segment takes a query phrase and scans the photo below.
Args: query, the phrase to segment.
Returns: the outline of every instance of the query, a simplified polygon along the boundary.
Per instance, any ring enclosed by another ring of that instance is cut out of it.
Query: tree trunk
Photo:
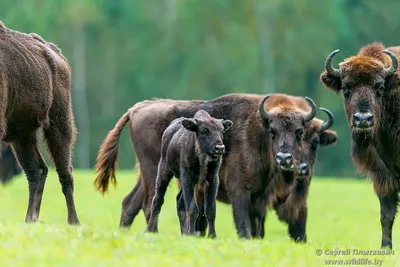
[[[254,5],[257,23],[258,37],[259,42],[260,46],[260,56],[261,66],[264,74],[263,79],[263,88],[266,93],[271,93],[276,91],[274,77],[274,57],[272,41],[272,35],[269,28],[269,25],[274,25],[267,22],[266,18],[274,12],[267,12],[266,5],[271,5],[267,8],[272,9],[272,5],[261,0],[255,0]]]
[[[90,124],[88,108],[88,103],[86,95],[86,83],[85,50],[85,34],[83,25],[77,25],[74,31],[74,37],[72,73],[73,93],[74,105],[78,131],[78,137],[76,149],[76,164],[77,168],[90,168]]]

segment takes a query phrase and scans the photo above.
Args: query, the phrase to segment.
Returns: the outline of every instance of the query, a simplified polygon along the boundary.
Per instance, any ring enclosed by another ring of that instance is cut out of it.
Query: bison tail
[[[110,179],[113,185],[116,186],[116,178],[115,173],[117,166],[118,152],[118,148],[120,135],[124,127],[129,120],[129,111],[122,116],[116,124],[114,128],[110,131],[100,147],[95,168],[98,175],[94,182],[94,186],[103,196],[105,192],[107,192]]]

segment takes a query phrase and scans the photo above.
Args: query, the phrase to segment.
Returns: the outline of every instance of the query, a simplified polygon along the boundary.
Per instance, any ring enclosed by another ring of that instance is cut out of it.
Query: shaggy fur
[[[400,122],[398,118],[400,114],[400,80],[398,71],[388,76],[384,75],[384,69],[392,65],[391,57],[382,52],[385,48],[381,43],[372,43],[361,48],[357,55],[349,57],[340,63],[340,77],[333,77],[325,71],[321,74],[321,81],[326,88],[336,93],[343,92],[344,107],[351,134],[351,157],[358,171],[371,176],[375,191],[378,196],[381,205],[382,247],[392,247],[392,228],[398,204],[398,193],[400,189],[400,161],[398,156],[400,152]],[[374,125],[366,130],[360,130],[352,124],[352,116],[361,109],[366,110],[372,114],[374,119]],[[387,49],[400,56],[400,47],[389,47]]]
[[[0,22],[0,102],[0,136],[2,140],[10,143],[18,161],[27,176],[29,187],[29,202],[25,222],[38,221],[43,191],[47,175],[48,168],[41,155],[38,148],[37,135],[39,128],[43,129],[45,139],[50,153],[55,165],[67,204],[69,224],[79,224],[74,202],[73,192],[74,188],[71,159],[72,147],[75,140],[76,130],[74,123],[70,95],[71,71],[66,59],[55,45],[46,41],[37,34],[27,34],[8,29],[4,24]]]
[[[282,109],[282,105],[290,108],[288,96],[281,94],[274,94],[265,102],[265,108],[269,108],[270,118],[268,122],[261,118],[257,107],[264,96],[248,94],[228,94],[209,101],[181,101],[162,99],[138,103],[130,109],[129,114],[131,139],[140,165],[140,185],[136,185],[133,191],[124,199],[120,226],[129,226],[140,207],[144,209],[147,221],[150,214],[150,204],[154,191],[157,166],[160,155],[160,147],[162,134],[172,120],[181,117],[192,117],[198,109],[205,109],[211,116],[231,120],[234,124],[231,130],[224,135],[224,143],[226,147],[226,153],[220,171],[220,183],[224,185],[232,203],[235,224],[239,237],[251,238],[250,209],[265,193],[269,184],[282,184],[273,190],[274,197],[269,195],[264,198],[273,199],[277,196],[287,195],[287,188],[294,184],[294,171],[282,171],[275,160],[275,155],[283,149],[288,150],[293,156],[296,163],[300,160],[301,137],[306,125],[304,119],[308,112],[286,109]],[[114,173],[115,169],[110,170],[108,166],[114,166],[115,158],[107,158],[108,154],[116,155],[109,150],[117,149],[112,145],[116,142],[113,134],[109,134],[104,141],[100,150],[98,162],[107,162],[107,164],[98,164],[96,184],[107,184],[109,179],[108,173]],[[98,188],[101,192],[105,191],[105,186]],[[277,182],[273,179],[280,179],[283,183]]]

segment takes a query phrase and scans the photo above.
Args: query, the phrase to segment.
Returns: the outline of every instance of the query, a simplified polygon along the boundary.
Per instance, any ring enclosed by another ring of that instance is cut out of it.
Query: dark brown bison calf
[[[76,133],[71,105],[70,89],[71,79],[71,71],[66,59],[55,45],[46,41],[35,33],[27,34],[7,29],[4,24],[0,22],[0,130],[0,139],[11,144],[16,157],[27,177],[29,188],[29,202],[25,222],[38,221],[45,183],[47,176],[48,168],[38,149],[38,130],[42,127],[48,148],[55,165],[66,201],[68,212],[68,224],[79,224],[73,197],[74,183],[72,174],[71,153]]]
[[[195,234],[195,225],[199,212],[198,204],[194,195],[197,195],[199,191],[204,192],[205,206],[204,212],[206,216],[209,226],[209,237],[216,237],[215,225],[216,207],[216,199],[219,183],[219,178],[218,174],[225,149],[223,142],[223,133],[229,129],[233,124],[230,120],[225,120],[212,118],[205,110],[198,110],[193,118],[179,118],[174,120],[163,133],[161,147],[161,157],[158,165],[158,169],[156,181],[155,194],[152,201],[151,214],[147,229],[150,232],[157,232],[157,227],[156,223],[164,200],[164,196],[169,183],[173,176],[180,179],[182,186],[182,192],[185,205],[184,206],[186,218],[185,234],[191,235]],[[206,190],[203,188],[206,182],[208,186]]]
[[[336,93],[342,92],[345,111],[351,134],[351,158],[360,172],[371,175],[374,188],[380,202],[380,216],[382,233],[381,246],[392,248],[392,229],[399,202],[400,180],[400,160],[399,156],[400,146],[399,132],[400,128],[400,78],[398,70],[398,58],[400,54],[400,46],[386,48],[381,43],[372,43],[361,48],[358,54],[350,57],[341,62],[339,69],[334,68],[331,63],[333,57],[339,50],[332,51],[325,60],[325,70],[320,77],[323,84],[327,89]]]

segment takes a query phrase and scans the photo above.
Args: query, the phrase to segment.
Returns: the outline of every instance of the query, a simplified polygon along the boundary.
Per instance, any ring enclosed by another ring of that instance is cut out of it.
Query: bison
[[[22,172],[22,170],[15,157],[9,144],[5,142],[2,142],[1,147],[0,168],[0,181],[4,184],[6,184],[11,181],[12,178]]]
[[[76,133],[71,105],[70,89],[71,79],[71,71],[66,59],[59,48],[52,43],[46,41],[35,33],[27,34],[9,29],[2,23],[0,23],[0,132],[0,136],[3,141],[10,143],[18,161],[25,173],[29,184],[29,201],[25,221],[29,222],[38,221],[42,197],[48,170],[48,168],[38,149],[38,131],[41,127],[51,155],[55,165],[66,201],[68,212],[68,224],[80,224],[76,211],[73,197],[74,183],[72,174],[71,153]]]
[[[342,61],[339,69],[333,67],[331,63],[333,57],[340,51],[336,50],[328,55],[325,62],[325,69],[321,74],[320,79],[325,88],[336,93],[342,92],[345,112],[351,136],[351,158],[357,169],[361,173],[371,176],[374,189],[380,201],[380,217],[382,233],[381,248],[387,247],[392,248],[392,229],[399,201],[398,193],[400,189],[400,162],[399,158],[400,144],[399,134],[400,122],[398,118],[400,114],[400,79],[398,70],[398,58],[400,54],[400,47],[390,47],[386,49],[382,44],[375,42],[362,47],[357,54]]]
[[[332,114],[328,109],[321,108],[328,116],[328,120],[325,122],[319,119],[315,118],[311,121],[309,126],[305,130],[302,148],[302,157],[298,172],[296,176],[296,183],[292,189],[288,193],[288,195],[272,203],[272,207],[276,212],[280,220],[288,224],[288,229],[289,235],[294,241],[301,242],[306,242],[307,238],[306,233],[307,213],[307,196],[313,172],[313,168],[315,161],[318,145],[323,146],[329,146],[335,144],[337,140],[337,133],[328,129],[333,125],[334,119]],[[203,203],[200,199],[199,203],[200,215],[196,223],[196,230],[200,236],[204,236],[207,226],[207,221],[204,215]],[[182,191],[180,190],[177,196],[177,212],[181,228],[181,232],[185,231],[184,224],[185,215],[184,213],[184,201],[182,197]],[[265,217],[258,222],[252,220],[253,228],[252,237],[264,238],[264,225]],[[229,205],[230,202],[225,189],[222,184],[218,193],[218,200]],[[199,199],[203,198],[204,193],[200,192]],[[261,213],[266,208],[261,206]],[[180,182],[178,187],[181,188]]]
[[[163,133],[161,147],[161,157],[158,166],[155,191],[152,203],[151,214],[147,229],[150,232],[155,232],[157,228],[156,223],[164,200],[164,196],[169,183],[173,176],[180,179],[182,186],[182,192],[185,205],[184,206],[186,218],[185,234],[193,235],[195,232],[195,223],[199,214],[198,206],[204,204],[198,202],[196,198],[200,190],[204,195],[205,203],[204,201],[205,208],[203,213],[205,214],[209,225],[209,237],[216,237],[215,225],[216,207],[216,196],[218,191],[219,181],[218,174],[222,160],[222,156],[225,152],[225,147],[222,141],[223,135],[232,125],[231,120],[218,120],[211,117],[205,110],[198,110],[193,118],[179,118],[174,120]],[[207,189],[203,188],[207,182]]]
[[[110,179],[115,184],[115,174],[120,133],[127,122],[130,121],[131,138],[141,170],[140,177],[142,185],[136,185],[132,193],[127,196],[123,204],[123,213],[121,217],[121,226],[131,223],[131,217],[130,210],[137,211],[143,204],[147,222],[149,217],[151,199],[154,193],[155,180],[160,152],[160,146],[162,133],[173,119],[181,117],[192,117],[198,109],[204,109],[212,116],[231,120],[234,124],[231,130],[224,135],[224,143],[226,147],[226,153],[220,171],[220,181],[227,190],[232,206],[235,224],[239,238],[251,238],[251,227],[250,216],[252,207],[265,193],[267,189],[272,193],[267,196],[269,200],[286,194],[287,188],[294,184],[294,171],[299,158],[304,129],[314,117],[316,113],[316,106],[309,97],[304,103],[308,103],[311,107],[310,112],[295,109],[291,98],[283,94],[274,94],[263,97],[258,95],[228,94],[209,101],[185,101],[163,100],[144,101],[135,105],[124,114],[107,136],[100,148],[96,166],[97,177],[95,181],[96,188],[102,193],[106,192]],[[131,200],[132,196],[139,190],[150,195],[139,195]],[[129,207],[132,200],[133,208]]]

